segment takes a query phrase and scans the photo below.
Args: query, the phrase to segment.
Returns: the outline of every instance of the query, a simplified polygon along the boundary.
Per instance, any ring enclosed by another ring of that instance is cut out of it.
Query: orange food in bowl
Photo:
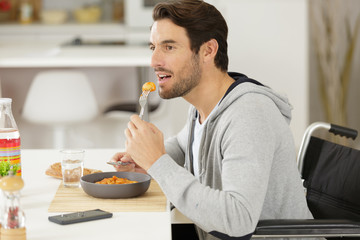
[[[113,178],[105,178],[100,181],[94,182],[97,184],[123,184],[138,183],[138,181],[132,181],[126,178],[119,178],[115,176],[111,177]]]
[[[149,91],[151,92],[156,90],[156,85],[152,82],[146,82],[142,87],[142,91]]]

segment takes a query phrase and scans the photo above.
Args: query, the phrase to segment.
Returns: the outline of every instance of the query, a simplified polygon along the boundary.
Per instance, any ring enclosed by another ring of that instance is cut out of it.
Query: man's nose
[[[160,52],[155,50],[154,50],[151,57],[151,67],[154,68],[161,66],[162,66],[163,62],[163,57],[162,57]]]

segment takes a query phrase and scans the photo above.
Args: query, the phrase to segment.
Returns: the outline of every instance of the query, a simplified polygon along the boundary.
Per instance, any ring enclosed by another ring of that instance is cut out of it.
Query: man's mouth
[[[171,79],[171,75],[165,74],[159,74],[157,75],[159,80],[160,81],[164,81],[169,79],[170,77]]]

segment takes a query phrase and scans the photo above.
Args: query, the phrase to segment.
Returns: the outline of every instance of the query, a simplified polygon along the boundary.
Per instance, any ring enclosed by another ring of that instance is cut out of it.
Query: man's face
[[[185,29],[176,25],[166,18],[155,22],[152,26],[150,40],[150,48],[153,52],[151,60],[151,65],[154,69],[158,79],[159,93],[160,97],[167,99],[184,96],[190,92],[200,82],[201,74],[199,55],[195,55],[190,48],[190,42]]]

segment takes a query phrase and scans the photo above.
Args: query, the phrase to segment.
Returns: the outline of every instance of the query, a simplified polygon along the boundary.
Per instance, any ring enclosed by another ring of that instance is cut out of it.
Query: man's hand
[[[132,115],[129,122],[128,127],[125,131],[126,139],[126,151],[137,164],[144,169],[148,170],[156,160],[166,153],[165,151],[164,140],[162,132],[152,124],[142,120],[136,115]]]
[[[124,152],[118,152],[112,157],[110,161],[112,162],[116,162],[120,161],[124,163],[129,163],[126,165],[118,165],[114,166],[115,170],[121,172],[135,172],[146,173],[146,171],[134,162],[128,154]]]

